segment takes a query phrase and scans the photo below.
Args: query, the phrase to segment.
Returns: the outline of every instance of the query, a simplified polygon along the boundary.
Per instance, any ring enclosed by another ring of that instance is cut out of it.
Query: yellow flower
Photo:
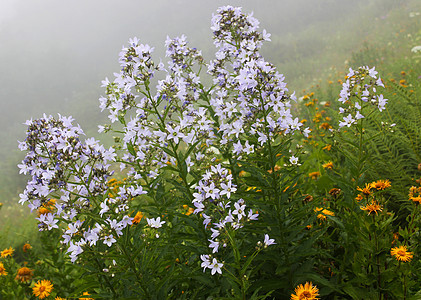
[[[333,163],[330,161],[322,165],[324,169],[328,169],[332,170],[333,168]]]
[[[357,187],[357,190],[362,192],[365,196],[369,196],[371,194],[371,190],[372,186],[371,184],[366,184],[364,188]]]
[[[316,212],[322,212],[318,214],[317,217],[319,220],[323,221],[327,219],[326,216],[332,216],[336,215],[332,211],[322,208],[317,207],[313,210]]]
[[[376,213],[377,216],[378,211],[382,211],[382,206],[375,201],[373,199],[371,203],[366,205],[367,206],[361,206],[360,209],[363,210],[368,211],[368,215],[370,215],[372,213]]]
[[[358,195],[358,196],[354,198],[358,201],[356,202],[360,202],[363,198],[363,195],[359,194]]]
[[[372,182],[371,184],[372,188],[374,188],[378,190],[383,190],[391,186],[391,184],[389,180],[379,180],[375,182]]]
[[[333,128],[329,123],[325,122],[323,122],[320,126],[321,129],[323,129],[327,130]]]
[[[40,280],[42,281],[38,281],[33,288],[33,294],[40,299],[44,299],[44,298],[48,297],[53,289],[53,284],[48,280]]]
[[[395,247],[391,249],[391,255],[396,257],[395,258],[399,261],[408,262],[413,258],[413,253],[408,251],[407,250],[406,246],[398,246],[400,247]]]
[[[420,204],[421,202],[421,196],[416,196],[418,197],[410,197],[410,201],[411,200],[416,204]]]
[[[12,256],[12,255],[14,251],[14,250],[11,246],[9,249],[5,249],[2,251],[1,252],[1,257],[4,258],[8,256]]]
[[[27,252],[28,250],[32,249],[32,247],[29,243],[25,243],[23,246],[23,252]]]
[[[94,300],[94,298],[84,297],[80,298],[78,299],[80,300]],[[87,292],[85,292],[81,295],[84,296],[88,296],[91,295]]]
[[[0,276],[4,275],[2,276],[4,276],[8,274],[3,264],[3,263],[0,262]]]
[[[143,213],[139,211],[138,211],[134,217],[132,221],[133,224],[138,224],[141,220],[143,217]]]
[[[316,171],[314,172],[309,173],[309,177],[314,180],[315,180],[321,175],[320,172]]]
[[[183,213],[188,216],[192,214],[194,212],[194,208],[190,207],[187,205],[183,205],[183,208],[187,210],[187,212]]]
[[[295,289],[295,294],[291,294],[291,300],[313,300],[320,299],[316,297],[319,296],[319,291],[317,287],[313,286],[312,282],[306,282],[305,285],[299,284]]]
[[[333,145],[327,144],[326,146],[321,149],[325,150],[330,151],[332,146]]]
[[[22,281],[20,282],[25,282],[30,281],[33,275],[33,270],[30,269],[26,267],[23,267],[19,269],[15,278],[15,280]]]
[[[66,300],[66,298],[58,297],[56,297],[55,300]]]

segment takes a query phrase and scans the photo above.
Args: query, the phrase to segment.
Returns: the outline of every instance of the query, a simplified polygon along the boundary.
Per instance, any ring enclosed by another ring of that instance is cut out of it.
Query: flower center
[[[308,291],[302,291],[304,292],[300,295],[300,299],[306,300],[304,299],[310,299],[312,296],[310,292]]]
[[[41,286],[39,289],[40,292],[44,292],[45,290],[45,286]]]
[[[405,256],[406,255],[406,251],[402,250],[400,250],[396,253],[400,256]]]

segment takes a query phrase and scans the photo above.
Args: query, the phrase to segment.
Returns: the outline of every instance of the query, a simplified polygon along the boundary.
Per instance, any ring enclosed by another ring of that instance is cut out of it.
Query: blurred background
[[[421,44],[412,33],[419,30],[420,22],[421,0],[291,0],[233,1],[164,0],[156,1],[132,0],[88,0],[59,1],[55,0],[0,0],[0,155],[0,202],[4,204],[0,212],[0,247],[13,241],[17,243],[28,238],[35,225],[34,216],[30,215],[27,208],[17,204],[19,194],[24,188],[27,178],[19,174],[16,166],[24,156],[17,148],[17,141],[25,138],[25,120],[40,117],[43,113],[52,114],[72,115],[89,136],[101,137],[97,132],[97,125],[107,122],[106,113],[102,114],[98,106],[98,99],[103,91],[100,85],[105,77],[113,78],[113,73],[119,70],[118,53],[129,38],[136,36],[143,42],[155,48],[154,60],[166,62],[164,44],[167,35],[173,37],[183,34],[187,35],[190,46],[201,49],[206,60],[213,59],[214,55],[210,25],[211,16],[220,5],[242,6],[245,13],[254,12],[254,16],[260,21],[260,27],[271,33],[272,42],[265,44],[261,52],[267,61],[272,62],[285,77],[290,89],[295,90],[299,96],[315,85],[331,84],[343,76],[348,67],[358,63],[374,65],[380,68],[398,57],[402,59],[411,55],[411,47]]]

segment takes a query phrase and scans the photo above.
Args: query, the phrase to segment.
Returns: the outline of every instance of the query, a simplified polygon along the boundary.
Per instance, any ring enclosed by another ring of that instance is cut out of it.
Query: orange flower
[[[371,194],[371,190],[372,186],[371,184],[366,184],[364,188],[357,187],[357,190],[362,192],[365,196],[369,196]]]
[[[314,172],[309,173],[309,177],[314,180],[315,180],[321,175],[320,172],[316,171]]]
[[[333,145],[327,144],[326,146],[321,149],[325,150],[330,151],[332,146]]]
[[[395,247],[391,249],[391,255],[396,257],[395,258],[399,261],[408,262],[413,258],[413,253],[408,251],[406,246],[398,246],[400,247]]]
[[[23,246],[23,252],[26,252],[30,250],[31,248],[32,250],[32,246],[28,243],[25,243]]]
[[[11,246],[9,249],[5,249],[2,251],[1,252],[1,257],[4,258],[9,256],[13,256],[12,255],[14,251],[14,250]]]
[[[38,281],[33,288],[33,294],[40,299],[44,299],[44,298],[48,297],[53,289],[53,284],[48,280],[40,280],[42,281]]]
[[[362,194],[358,194],[358,196],[354,198],[358,201],[356,202],[360,202],[363,198],[363,195]]]
[[[332,128],[332,127],[329,123],[325,122],[321,124],[320,127],[322,129],[323,129],[327,130]]]
[[[389,180],[379,180],[375,182],[372,182],[371,184],[372,188],[374,188],[378,190],[383,190],[391,186],[391,184]]]
[[[319,296],[319,291],[317,287],[318,286],[313,286],[312,282],[306,282],[305,285],[299,284],[295,289],[295,294],[292,294],[290,299],[293,300],[315,300],[320,299],[316,296]]]
[[[328,169],[332,170],[333,168],[333,163],[330,161],[322,165],[324,169]]]
[[[326,215],[327,216],[332,216],[336,215],[332,211],[322,208],[317,207],[313,210],[316,212],[322,212],[317,215],[317,217],[318,219],[323,221],[327,219]]]
[[[84,297],[80,297],[79,300],[94,300],[94,298]],[[88,296],[91,295],[87,292],[85,292],[81,295],[84,296]]]
[[[31,280],[31,279],[33,275],[33,270],[30,269],[26,267],[23,267],[19,269],[15,278],[15,280],[21,281],[22,283]]]
[[[132,224],[138,224],[141,220],[143,217],[143,213],[139,211],[138,211],[134,217],[132,221]]]
[[[360,208],[361,210],[368,211],[368,215],[375,213],[377,215],[379,211],[382,211],[382,206],[375,201],[373,199],[371,203],[366,205],[367,206],[361,206]]]
[[[188,210],[186,211],[188,212],[184,213],[184,214],[188,216],[192,214],[194,212],[194,208],[190,207],[187,205],[183,205],[183,208]]]
[[[8,273],[5,268],[2,262],[0,262],[0,276],[4,276],[8,274]]]

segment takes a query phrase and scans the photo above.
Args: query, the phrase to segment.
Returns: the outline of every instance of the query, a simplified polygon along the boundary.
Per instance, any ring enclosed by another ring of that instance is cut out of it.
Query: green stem
[[[142,277],[138,272],[136,267],[131,256],[130,255],[127,251],[126,247],[123,245],[119,245],[119,247],[122,251],[125,256],[126,256],[131,268],[135,275],[139,284],[145,295],[146,299],[151,299],[151,298],[147,290],[143,284]]]

